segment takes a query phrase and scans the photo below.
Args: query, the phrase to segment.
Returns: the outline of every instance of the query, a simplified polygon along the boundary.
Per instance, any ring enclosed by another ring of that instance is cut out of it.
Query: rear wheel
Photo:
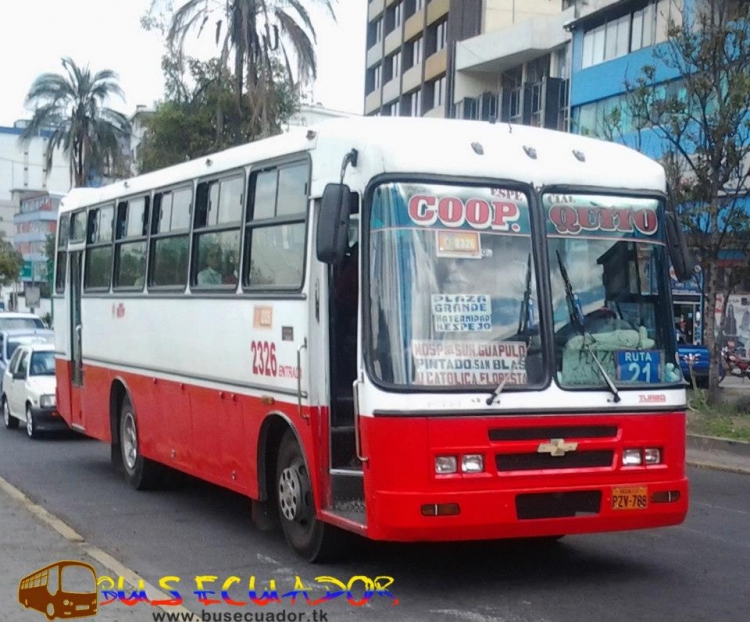
[[[277,461],[276,482],[275,489],[282,528],[288,544],[300,557],[309,562],[321,562],[333,559],[341,550],[343,532],[317,519],[310,477],[303,455],[295,436],[290,429],[282,437]]]
[[[7,398],[3,397],[2,402],[2,406],[3,412],[4,422],[6,429],[15,429],[18,427],[19,421],[11,414],[8,403]]]
[[[138,434],[137,419],[129,397],[126,396],[123,400],[120,413],[119,428],[119,445],[121,452],[122,465],[125,473],[125,477],[130,486],[137,490],[151,489],[160,486],[163,469],[160,465],[142,456]]]

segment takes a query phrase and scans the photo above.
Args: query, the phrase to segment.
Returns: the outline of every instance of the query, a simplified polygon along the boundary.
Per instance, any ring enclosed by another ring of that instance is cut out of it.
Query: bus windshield
[[[62,591],[68,594],[87,594],[96,593],[96,577],[87,566],[76,564],[67,564],[62,566],[61,583],[61,587]]]
[[[370,317],[369,344],[371,374],[382,383],[398,386],[440,388],[472,387],[493,389],[499,385],[522,387],[544,382],[544,366],[537,321],[537,290],[532,249],[528,196],[513,189],[417,183],[386,183],[376,188],[372,196],[369,227],[369,259]]]
[[[645,198],[581,195],[543,195],[552,291],[557,379],[562,387],[604,386],[607,382],[605,374],[619,387],[682,382],[682,376],[675,364],[673,325],[668,294],[668,257],[658,219],[659,200]]]

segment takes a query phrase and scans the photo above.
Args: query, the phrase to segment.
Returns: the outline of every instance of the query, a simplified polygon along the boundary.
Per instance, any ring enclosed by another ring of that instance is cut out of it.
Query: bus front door
[[[83,402],[82,398],[84,378],[83,379],[82,348],[81,292],[82,294],[82,251],[70,252],[70,316],[71,322],[70,327],[71,333],[70,337],[71,349],[71,426],[83,431]]]
[[[328,281],[332,291],[328,312],[329,353],[330,435],[330,458],[329,467],[331,487],[330,512],[364,526],[366,522],[364,487],[364,474],[357,447],[358,433],[358,408],[356,390],[359,366],[358,345],[359,291],[359,269],[358,244],[351,244],[342,263],[330,268]]]

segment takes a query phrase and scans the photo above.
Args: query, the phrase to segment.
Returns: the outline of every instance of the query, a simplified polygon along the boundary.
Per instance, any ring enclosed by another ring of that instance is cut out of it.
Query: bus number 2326
[[[276,354],[276,344],[265,341],[254,341],[250,344],[253,357],[252,370],[253,374],[276,377],[278,369]]]

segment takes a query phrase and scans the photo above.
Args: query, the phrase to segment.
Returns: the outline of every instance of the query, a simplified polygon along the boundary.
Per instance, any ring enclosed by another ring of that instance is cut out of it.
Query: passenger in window
[[[218,285],[222,284],[222,276],[219,270],[221,265],[221,252],[219,248],[215,247],[211,247],[208,252],[206,263],[206,267],[198,273],[198,285]]]
[[[229,252],[226,262],[226,268],[225,273],[223,279],[223,284],[236,284],[238,281],[238,271],[236,254],[232,251],[233,252]]]

